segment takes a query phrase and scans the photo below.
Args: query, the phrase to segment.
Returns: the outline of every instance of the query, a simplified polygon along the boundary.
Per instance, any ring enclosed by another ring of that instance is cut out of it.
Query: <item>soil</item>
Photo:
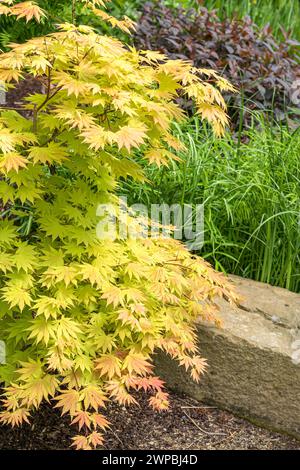
[[[26,76],[26,78],[18,83],[14,83],[15,87],[11,89],[6,93],[5,100],[3,107],[12,108],[19,112],[28,118],[30,118],[32,113],[28,110],[24,110],[23,107],[26,103],[25,98],[32,94],[37,93],[41,93],[43,90],[43,84],[37,79],[33,77]]]
[[[146,398],[139,397],[140,406],[127,409],[121,408],[114,404],[109,405],[106,415],[111,423],[111,429],[106,432],[105,448],[110,450],[233,450],[300,450],[300,442],[290,437],[278,434],[258,427],[229,413],[196,401],[190,398],[171,393],[171,411],[159,413],[154,412],[148,407]],[[70,440],[76,433],[76,429],[69,426],[69,421],[67,417],[61,418],[58,411],[52,409],[50,405],[46,405],[32,418],[32,428],[28,425],[15,429],[5,426],[0,426],[0,450],[58,450],[69,449]]]

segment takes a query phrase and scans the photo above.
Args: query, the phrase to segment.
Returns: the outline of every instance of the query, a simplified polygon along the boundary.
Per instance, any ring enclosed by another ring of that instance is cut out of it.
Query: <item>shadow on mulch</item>
[[[247,450],[286,450],[295,449],[300,450],[300,442],[292,438],[262,429],[219,409],[205,405],[189,398],[171,393],[171,411],[158,413],[152,411],[148,406],[146,398],[139,398],[140,406],[127,409],[121,408],[114,404],[109,405],[106,414],[111,423],[111,429],[106,432],[105,448],[109,450],[135,450],[139,449],[152,450],[214,450],[218,449]],[[21,428],[12,429],[6,426],[0,426],[0,450],[61,450],[69,448],[71,437],[76,434],[76,429],[69,426],[69,419],[60,417],[59,412],[46,405],[32,419],[32,427],[25,425]]]

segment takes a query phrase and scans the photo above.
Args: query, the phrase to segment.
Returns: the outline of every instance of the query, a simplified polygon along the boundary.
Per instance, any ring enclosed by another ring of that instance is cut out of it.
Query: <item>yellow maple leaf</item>
[[[145,142],[147,135],[146,133],[147,129],[144,125],[127,125],[120,128],[112,137],[117,144],[120,150],[123,147],[130,151],[132,147],[137,147]]]
[[[37,254],[33,246],[29,245],[25,243],[21,243],[17,248],[13,256],[13,260],[18,270],[22,269],[26,272],[30,271],[33,269],[36,264],[36,258]]]
[[[32,378],[40,378],[43,372],[41,363],[36,361],[31,360],[27,362],[22,362],[20,363],[22,367],[18,369],[17,373],[18,372],[20,380],[25,381]]]
[[[5,174],[13,170],[17,172],[21,169],[26,167],[28,163],[27,159],[25,158],[21,155],[15,152],[9,152],[4,154],[4,155],[0,157],[0,170],[4,170]]]
[[[90,407],[97,411],[99,407],[105,407],[105,402],[109,400],[107,398],[104,394],[100,389],[100,388],[95,385],[90,384],[81,391],[82,395],[81,395],[83,399],[85,408],[87,409]]]
[[[67,151],[58,144],[54,142],[50,142],[46,147],[37,146],[31,147],[28,155],[29,159],[33,161],[34,164],[39,163],[48,163],[52,164],[53,162],[60,163],[67,158]]]
[[[4,272],[5,274],[7,271],[11,271],[13,268],[13,263],[11,255],[8,253],[2,252],[0,249],[0,270]]]
[[[102,298],[105,299],[108,305],[112,304],[115,308],[119,305],[123,305],[124,303],[124,292],[117,286],[111,286],[103,290]]]
[[[53,397],[56,391],[58,384],[58,380],[53,375],[47,374],[42,377],[36,379],[32,378],[29,381],[25,386],[23,392],[20,396],[21,400],[21,406],[31,407],[32,405],[37,409],[43,400],[49,401],[49,396]]]
[[[18,286],[15,285],[13,286],[4,287],[2,290],[3,293],[2,298],[8,302],[11,308],[18,306],[21,311],[23,311],[25,305],[31,306],[32,298],[28,290]]]

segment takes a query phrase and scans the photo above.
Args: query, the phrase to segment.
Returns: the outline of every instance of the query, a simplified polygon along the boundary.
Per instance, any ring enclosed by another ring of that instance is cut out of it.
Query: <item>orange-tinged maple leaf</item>
[[[121,376],[121,363],[119,359],[115,356],[113,355],[106,355],[94,361],[96,365],[95,369],[100,371],[100,375],[103,376],[107,375],[106,376],[110,379],[111,379],[115,376]]]
[[[135,303],[142,303],[145,301],[145,297],[143,293],[139,289],[132,287],[124,289],[123,293],[129,303],[131,301]]]
[[[139,321],[136,319],[131,311],[127,309],[123,309],[119,311],[118,312],[118,318],[122,323],[123,325],[127,324],[131,326],[133,328],[138,328],[139,330]]]
[[[95,427],[99,427],[103,429],[109,427],[109,422],[104,416],[100,414],[95,413],[91,415],[91,420],[93,423]]]
[[[164,384],[165,382],[158,377],[156,376],[152,376],[148,378],[148,382],[150,386],[154,389],[158,391],[161,391],[164,386]]]
[[[0,15],[5,14],[3,15],[8,15],[10,12],[10,8],[8,6],[4,5],[0,5]]]
[[[91,446],[95,448],[102,445],[104,441],[103,434],[99,433],[95,431],[93,431],[88,437],[88,441]]]
[[[55,408],[62,408],[62,415],[68,413],[72,416],[74,416],[78,410],[79,405],[80,401],[80,394],[77,390],[73,389],[69,389],[71,390],[66,390],[62,391],[62,393],[56,397],[55,396],[55,400],[58,402],[55,406]]]
[[[75,450],[92,450],[92,448],[90,445],[87,437],[80,435],[79,435],[72,438],[73,441],[72,446],[73,446],[77,449]]]
[[[53,375],[47,374],[43,377],[39,378],[30,380],[24,387],[23,393],[21,395],[21,405],[28,407],[35,406],[33,407],[38,408],[41,403],[44,399],[49,402],[49,396],[52,397],[54,396],[58,383],[57,379]]]
[[[129,393],[128,392],[124,384],[119,382],[120,381],[111,381],[106,384],[106,389],[110,394],[110,396],[116,400],[119,404],[126,406],[128,405],[137,404],[137,402],[135,398]]]
[[[5,411],[0,413],[0,423],[5,424],[9,424],[14,427],[15,426],[20,426],[24,421],[28,423],[29,425],[29,421],[28,417],[30,416],[28,409],[24,408],[18,408],[18,409],[11,411]]]
[[[194,356],[193,358],[191,372],[190,372],[192,377],[195,382],[199,382],[200,378],[200,376],[204,373],[207,366],[207,364],[206,360],[198,356]]]
[[[93,11],[97,16],[101,17],[101,19],[109,23],[112,27],[116,27],[125,32],[129,34],[130,34],[132,29],[135,29],[135,25],[133,21],[129,18],[125,16],[122,20],[119,20],[112,16],[108,14],[102,10],[95,8],[94,7]]]
[[[165,149],[153,148],[146,153],[145,152],[145,156],[151,165],[152,164],[156,164],[159,168],[162,164],[164,166],[168,166],[169,162],[167,157],[165,153]]]
[[[228,117],[224,112],[221,107],[214,104],[206,103],[200,103],[197,107],[197,113],[201,115],[202,119],[207,119],[212,126],[216,135],[221,137],[224,133],[224,129],[226,125],[227,126],[229,122]]]
[[[74,418],[71,423],[71,424],[75,424],[78,423],[79,430],[81,430],[83,426],[85,426],[90,429],[91,425],[91,422],[90,413],[84,410],[81,410],[74,413]]]
[[[193,366],[193,358],[187,355],[182,355],[180,358],[180,365],[184,366],[186,370]]]
[[[6,410],[7,411],[11,411],[16,410],[19,406],[19,395],[21,388],[22,387],[16,386],[9,386],[4,389],[5,391],[5,398],[0,401],[2,401],[2,405]]]
[[[18,70],[12,69],[1,69],[0,72],[0,80],[5,82],[9,82],[14,81],[18,82],[19,80],[22,76],[22,72]]]
[[[175,150],[179,151],[182,150],[186,150],[186,148],[183,142],[182,142],[177,138],[171,134],[167,133],[167,134],[163,136],[163,140],[171,147]]]
[[[108,305],[112,304],[115,308],[119,305],[123,305],[124,303],[124,292],[117,286],[112,286],[107,289],[105,289],[102,295],[102,298],[105,299]]]
[[[123,364],[123,369],[127,369],[130,374],[133,373],[139,375],[145,375],[151,372],[153,365],[149,364],[146,359],[142,354],[136,353],[129,353],[126,357]]]
[[[160,344],[161,348],[165,350],[170,356],[174,358],[177,356],[180,349],[177,341],[175,338],[169,337],[171,338],[166,338],[161,340]]]
[[[139,390],[144,389],[142,390],[147,391],[150,389],[156,390],[157,391],[161,391],[164,386],[164,382],[162,380],[155,376],[145,377],[136,377],[129,375],[125,378],[125,383],[127,387],[132,388]]]
[[[89,125],[88,128],[84,128],[84,130],[80,132],[83,138],[84,138],[84,142],[88,143],[90,148],[96,151],[100,149],[104,149],[105,145],[106,147],[107,142],[111,140],[111,133],[100,126],[93,126]],[[85,115],[81,116],[85,118]],[[85,124],[83,120],[83,125]],[[79,128],[82,126],[78,126]]]
[[[28,2],[23,2],[13,5],[10,9],[10,14],[18,17],[16,19],[25,18],[27,22],[34,18],[39,22],[40,22],[41,18],[46,16],[45,12],[34,2],[30,1],[26,1]]]
[[[149,403],[153,409],[160,411],[166,410],[170,407],[169,406],[168,394],[164,392],[158,391],[154,396],[149,399]]]

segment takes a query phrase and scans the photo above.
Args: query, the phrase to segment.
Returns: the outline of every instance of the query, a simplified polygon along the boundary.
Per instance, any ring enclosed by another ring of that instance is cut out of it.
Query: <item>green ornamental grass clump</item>
[[[147,206],[163,202],[167,204],[188,204],[192,206],[204,204],[204,243],[198,254],[209,261],[215,269],[300,292],[300,234],[299,225],[300,203],[300,127],[294,131],[278,124],[271,125],[256,115],[250,128],[238,136],[227,134],[221,139],[216,139],[207,126],[203,126],[198,118],[193,118],[182,125],[174,125],[174,135],[184,143],[186,148],[180,152],[181,161],[174,161],[167,167],[145,166],[146,181],[142,185],[132,181],[124,182],[119,191],[127,196],[129,205],[137,200]]]

